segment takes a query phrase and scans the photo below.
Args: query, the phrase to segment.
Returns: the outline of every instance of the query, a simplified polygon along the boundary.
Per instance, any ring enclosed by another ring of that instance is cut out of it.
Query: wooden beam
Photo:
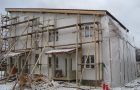
[[[75,27],[78,25],[76,24],[74,24],[72,25],[64,26],[51,29],[48,29],[51,30],[58,30],[68,28]],[[25,34],[14,36],[2,38],[4,40],[11,38],[19,37],[29,35],[35,34],[36,32],[31,32],[27,34]],[[89,24],[93,24],[95,22],[86,22],[88,23],[83,23],[77,24],[79,25]],[[45,30],[38,31],[38,33],[48,32],[47,31],[49,30],[47,29]],[[95,23],[97,23],[96,21]]]
[[[55,13],[70,14],[78,14],[91,15],[95,14],[96,15],[102,15],[100,16],[106,15],[106,11],[104,10],[86,10],[82,9],[84,10],[80,9],[53,9],[39,8],[6,8],[5,10],[8,12],[22,12],[37,13]]]
[[[14,23],[13,24],[9,24],[7,25],[1,26],[1,28],[5,28],[9,26],[16,25],[24,23],[38,19],[39,17],[35,18],[34,18],[27,20],[23,21]]]

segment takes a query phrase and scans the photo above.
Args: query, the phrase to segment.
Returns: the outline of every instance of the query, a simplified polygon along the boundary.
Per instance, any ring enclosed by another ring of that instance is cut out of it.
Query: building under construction
[[[108,83],[112,87],[122,86],[127,83],[135,79],[137,75],[136,70],[136,66],[135,49],[133,42],[128,36],[129,30],[112,15],[108,11],[104,10],[91,10],[69,9],[57,9],[35,8],[6,8],[7,14],[5,15],[1,15],[1,34],[0,43],[1,53],[0,57],[1,61],[1,70],[5,70],[5,73],[11,74],[15,74],[26,73],[31,75],[36,74],[42,74],[47,76],[51,79],[55,80],[70,81],[76,81],[77,85],[78,85],[84,82],[89,83],[89,82],[93,84],[98,85],[103,82]],[[16,68],[15,72],[10,70]]]

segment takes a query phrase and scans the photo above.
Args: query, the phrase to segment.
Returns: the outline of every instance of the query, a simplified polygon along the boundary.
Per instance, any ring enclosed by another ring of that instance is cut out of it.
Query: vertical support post
[[[55,68],[56,64],[55,66],[56,62],[55,64],[55,58],[56,58],[54,54],[52,56],[53,60],[52,67],[52,71],[53,77],[55,77],[55,73],[56,67]],[[53,40],[52,38],[53,44],[53,49],[55,49],[55,43],[56,39],[55,34],[56,36],[55,32],[56,34],[56,30],[52,31],[53,33],[52,32],[53,36]],[[54,28],[56,28],[56,16],[55,14],[54,21]],[[49,36],[49,28],[50,24],[49,26],[50,19],[48,22],[48,38]]]
[[[54,30],[53,33],[54,37],[53,38],[53,48],[55,49],[56,37],[56,30]],[[54,28],[56,28],[57,21],[56,23],[56,21],[57,15],[55,15],[54,18]],[[49,28],[49,27],[48,26],[48,28]]]
[[[77,21],[76,30],[77,28],[76,33],[76,80],[77,90],[79,90],[79,86],[78,77],[78,38],[79,28],[78,23]],[[78,14],[77,19],[78,21],[79,16]]]
[[[94,61],[95,65],[95,78],[96,82],[95,89],[97,85],[97,71],[98,73],[97,68],[97,56],[96,43],[96,25],[95,27],[96,18],[94,14],[93,16],[93,24],[94,31],[93,34],[94,32],[93,37],[94,44],[93,42],[94,46],[94,57],[95,63]]]
[[[31,49],[31,52],[33,51],[33,34],[32,34],[31,35],[31,47],[30,45]],[[32,65],[32,61],[33,57],[32,59],[33,54],[32,52],[30,58],[30,67],[29,67],[31,71]],[[33,28],[34,29],[32,24],[31,29],[31,33],[33,32]],[[32,23],[33,24],[33,20]]]
[[[103,77],[104,72],[103,63],[104,65],[103,60],[103,35],[102,28],[100,25],[100,32],[101,38],[100,47],[101,51],[100,49],[101,53],[101,59],[100,57],[101,65],[101,78],[103,82],[104,77],[103,79],[104,75]],[[99,24],[101,25],[101,23]]]
[[[48,46],[49,46],[49,22],[51,21],[49,19],[47,24],[47,35],[46,36],[47,37],[47,40],[46,41],[48,43]],[[49,67],[49,60],[47,61],[47,64],[48,65],[47,68],[48,68],[48,77],[50,78],[50,68],[53,68],[52,64],[54,64],[51,62],[51,67]],[[44,18],[43,21],[44,21]],[[53,69],[52,70],[53,71]],[[44,15],[43,15],[44,16]],[[45,39],[44,39],[45,40]],[[49,48],[49,47],[48,47]],[[53,77],[53,76],[52,76]]]
[[[2,43],[3,43],[3,40],[1,38],[4,38],[2,37],[3,36],[3,28],[2,28],[2,30],[0,31],[0,49],[1,50],[0,53],[3,51],[3,44]],[[1,72],[1,78],[0,79],[2,79],[2,69],[3,69],[1,64],[0,64],[0,69],[1,69],[0,73]],[[3,19],[1,14],[1,23],[3,27],[3,20],[2,20]],[[0,63],[2,63],[0,62]]]
[[[12,23],[14,23],[12,21],[9,22],[10,23],[10,30],[9,30],[9,35],[11,37],[11,30],[13,30],[13,26]],[[10,50],[10,48],[11,48],[12,44],[10,44],[11,43],[11,40],[12,38],[10,38],[8,39],[9,41],[8,41],[9,45],[8,46],[9,46],[9,49],[8,50]],[[7,12],[7,17],[8,17],[8,12]],[[7,21],[6,22],[8,23]],[[10,17],[10,16],[9,17]],[[7,19],[8,20],[8,19]],[[12,50],[12,49],[11,50]]]
[[[55,76],[55,69],[56,71],[55,64],[55,56],[56,55],[52,54],[52,78],[56,77]]]
[[[79,57],[80,69],[80,74],[81,72],[80,76],[81,75],[80,78],[79,82],[78,83],[78,84],[80,88],[82,77],[83,72],[82,74],[83,70],[82,69],[82,32],[80,22],[81,24],[81,19],[80,12],[77,17],[77,29],[78,27],[77,34],[80,35],[76,37],[79,37],[79,41],[78,45],[80,45],[80,51],[78,52],[80,59]],[[79,64],[77,62],[78,66],[79,66]]]
[[[112,54],[111,49],[111,45],[110,36],[110,32],[109,34],[109,50],[110,62],[110,87],[112,87],[112,55],[111,52]]]
[[[8,50],[9,46],[8,40],[9,39],[5,40],[5,51]],[[6,17],[6,24],[7,26],[7,21],[8,19]],[[9,30],[8,32],[6,28],[6,30],[9,35]],[[7,14],[8,16],[8,11]],[[7,45],[8,42],[8,47]],[[7,42],[6,43],[6,41],[7,41]]]
[[[41,51],[42,53],[43,42],[44,38],[43,40],[44,35],[42,31],[41,36],[42,34],[41,39]],[[44,13],[43,15],[43,28],[44,26]],[[41,55],[41,59],[42,61],[42,57]],[[41,66],[44,67],[44,66],[45,65]],[[42,62],[41,64],[43,64]],[[43,29],[42,28],[42,30],[43,30]]]
[[[27,30],[26,34],[27,32],[26,40],[26,50],[28,46],[28,30],[30,29],[27,29]],[[28,18],[28,24],[29,22],[29,16]]]
[[[68,56],[68,63],[67,61],[68,69],[68,73],[69,81],[71,79],[72,71],[72,62],[71,55],[67,54]]]
[[[98,60],[97,64],[98,70],[98,84],[97,82],[98,86],[100,81],[100,75],[101,71],[100,68],[101,70],[100,65],[100,33],[99,22],[95,23],[97,24],[97,43],[98,51],[97,49],[98,53]]]
[[[80,65],[82,62],[82,32],[80,22],[81,24],[81,17],[79,13],[78,15],[78,21],[77,21],[79,25],[78,24],[79,30],[78,28],[79,35],[78,33],[79,36],[80,45],[79,43],[80,46],[80,50],[79,52],[80,58]],[[81,71],[80,69],[82,75],[82,64],[80,67]]]
[[[28,31],[30,28],[27,30],[26,44],[26,51],[28,47],[28,43],[29,37],[28,35],[29,31]],[[27,72],[29,73],[30,65],[29,66],[29,61],[27,61],[27,68],[28,68]],[[29,16],[28,19],[28,24],[30,27],[29,23]],[[28,58],[27,54],[26,52],[26,55]],[[28,53],[29,54],[31,51]],[[25,63],[26,65],[26,60]],[[30,54],[30,56],[31,56],[31,55]],[[27,58],[26,57],[26,59],[27,59]]]

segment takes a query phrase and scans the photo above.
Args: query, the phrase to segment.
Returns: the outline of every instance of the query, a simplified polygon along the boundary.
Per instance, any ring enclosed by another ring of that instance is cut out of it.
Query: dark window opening
[[[55,57],[55,67],[58,68],[59,68],[58,61],[58,57]]]
[[[94,55],[90,55],[86,56],[88,55],[83,55],[82,60],[82,69],[85,65],[85,68],[94,68]]]
[[[52,64],[51,63],[51,57],[48,57],[48,64],[50,68]]]
[[[49,31],[49,42],[56,41],[58,41],[59,37],[58,39],[58,31]]]
[[[39,57],[39,54],[35,54],[35,63],[36,63]],[[36,64],[39,65],[39,62]]]

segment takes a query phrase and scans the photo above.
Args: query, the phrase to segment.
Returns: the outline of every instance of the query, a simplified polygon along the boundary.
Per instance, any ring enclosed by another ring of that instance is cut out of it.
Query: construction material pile
[[[0,90],[20,90],[18,89],[23,90],[75,90],[77,87],[77,86],[74,81],[73,83],[71,82],[72,83],[61,81],[56,81],[50,80],[47,76],[40,74],[36,74],[32,75],[25,73],[23,73],[19,75],[18,74],[16,80],[12,82],[8,82],[6,83],[0,84],[0,88],[1,86]],[[95,89],[94,87],[94,89],[88,86],[80,86],[79,88],[78,86],[79,90],[97,90],[99,89]]]
[[[54,89],[54,87],[53,83],[49,80],[47,76],[43,75],[35,74],[32,79],[32,88],[36,90],[50,90]]]

